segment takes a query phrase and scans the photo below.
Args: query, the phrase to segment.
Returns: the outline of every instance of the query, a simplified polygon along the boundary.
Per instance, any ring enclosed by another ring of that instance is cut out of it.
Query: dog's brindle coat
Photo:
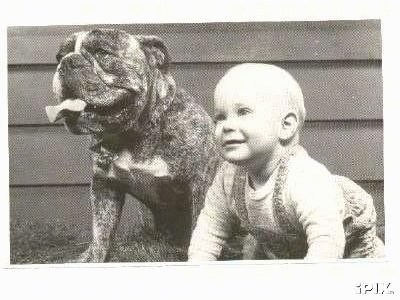
[[[206,191],[213,179],[218,159],[213,138],[213,125],[211,119],[203,109],[183,91],[177,89],[169,70],[169,57],[166,47],[159,38],[152,36],[134,36],[120,30],[98,29],[74,34],[61,47],[57,57],[59,64],[53,80],[53,88],[60,105],[45,108],[53,112],[53,119],[64,118],[65,125],[73,134],[91,134],[92,141],[93,176],[91,186],[91,201],[93,216],[93,238],[89,248],[77,260],[84,262],[102,262],[108,259],[110,247],[119,221],[126,193],[130,193],[145,204],[153,213],[156,227],[177,245],[187,247],[191,232],[203,204]],[[81,104],[77,110],[76,103]]]

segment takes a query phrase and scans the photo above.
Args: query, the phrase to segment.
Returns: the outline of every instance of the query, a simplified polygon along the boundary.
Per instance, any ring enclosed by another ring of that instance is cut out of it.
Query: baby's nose
[[[236,130],[237,126],[238,126],[236,118],[227,118],[227,119],[223,121],[222,128],[223,132],[227,132]]]

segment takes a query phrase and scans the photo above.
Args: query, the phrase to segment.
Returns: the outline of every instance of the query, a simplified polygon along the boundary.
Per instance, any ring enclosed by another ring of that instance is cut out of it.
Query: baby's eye
[[[242,108],[238,108],[237,113],[240,116],[248,115],[248,114],[252,113],[252,110],[246,107],[240,107]]]
[[[223,121],[225,119],[225,115],[221,114],[216,114],[218,115],[215,115],[213,119],[214,123],[216,123],[220,121]]]

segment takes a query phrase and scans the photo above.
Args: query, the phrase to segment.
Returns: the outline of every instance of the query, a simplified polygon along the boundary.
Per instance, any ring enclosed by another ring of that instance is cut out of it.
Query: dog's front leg
[[[109,182],[101,178],[94,177],[91,186],[91,202],[93,222],[92,225],[92,241],[89,247],[81,256],[79,260],[81,262],[104,262],[108,260],[110,249],[120,218],[125,198],[125,194]]]

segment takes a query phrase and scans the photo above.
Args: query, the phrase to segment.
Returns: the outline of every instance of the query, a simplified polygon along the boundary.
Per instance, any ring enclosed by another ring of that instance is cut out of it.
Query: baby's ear
[[[293,112],[288,112],[283,118],[281,124],[279,135],[279,139],[284,142],[290,142],[293,137],[294,137],[296,133],[298,128],[299,122],[297,114]]]

